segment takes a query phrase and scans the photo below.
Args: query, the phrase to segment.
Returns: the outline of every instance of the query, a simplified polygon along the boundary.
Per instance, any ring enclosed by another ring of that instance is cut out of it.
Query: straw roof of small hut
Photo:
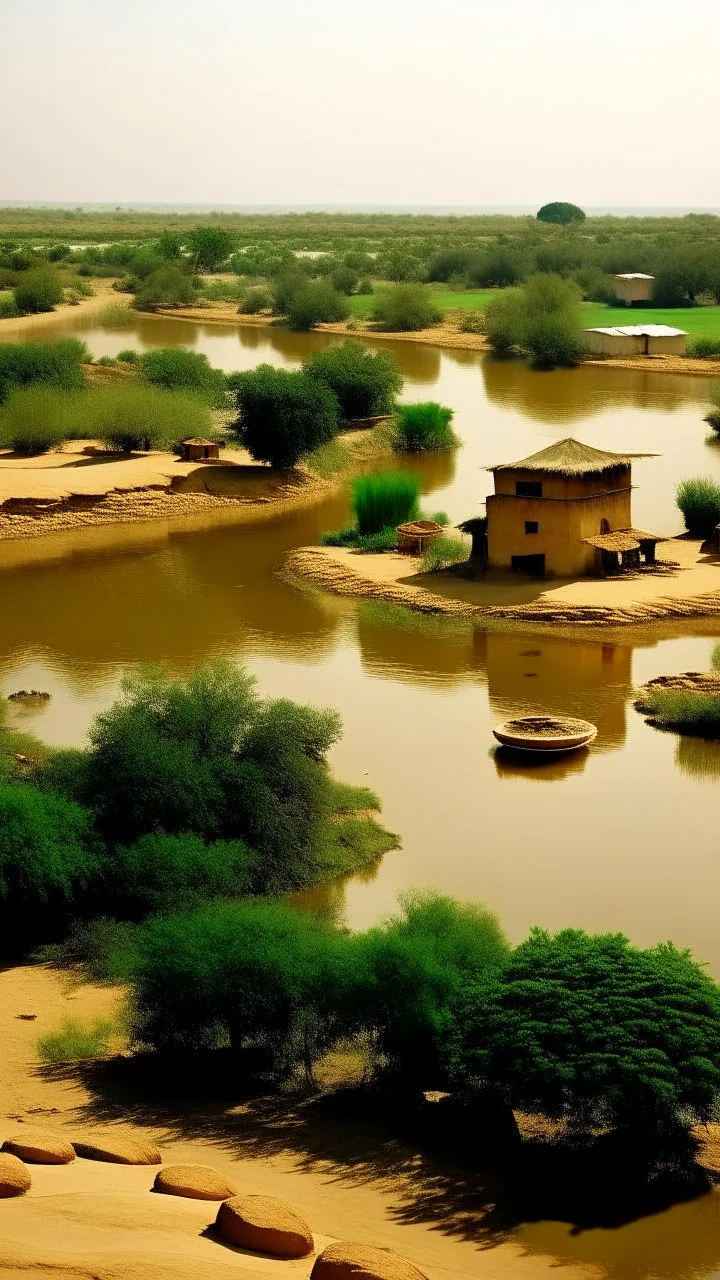
[[[650,453],[630,453],[620,454],[597,449],[571,438],[566,438],[547,447],[519,461],[494,465],[485,469],[493,472],[500,471],[534,471],[571,476],[597,474],[629,465],[633,459],[658,456]]]
[[[639,550],[639,542],[624,530],[590,536],[582,540],[584,543],[600,549],[608,551],[621,552],[635,550]]]
[[[219,444],[218,442],[203,438],[190,438],[182,441],[182,445],[208,447]]]

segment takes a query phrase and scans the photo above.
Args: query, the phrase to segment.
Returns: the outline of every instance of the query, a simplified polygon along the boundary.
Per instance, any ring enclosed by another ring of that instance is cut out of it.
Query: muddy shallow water
[[[535,925],[624,931],[640,945],[671,937],[720,973],[717,783],[720,776],[720,745],[679,738],[650,729],[632,707],[633,688],[659,674],[708,667],[720,620],[582,636],[504,630],[487,632],[444,619],[426,619],[389,606],[335,599],[284,581],[277,573],[287,549],[312,542],[347,517],[342,495],[254,528],[233,523],[232,516],[167,525],[92,530],[53,541],[0,545],[0,685],[7,693],[22,687],[48,689],[54,696],[45,708],[12,711],[12,720],[55,743],[80,742],[94,713],[113,699],[123,672],[142,662],[162,662],[178,673],[216,654],[247,662],[265,692],[340,708],[345,732],[332,760],[339,775],[374,788],[382,796],[384,822],[402,835],[402,850],[385,858],[377,873],[308,896],[318,905],[333,904],[358,928],[391,910],[399,892],[411,885],[431,885],[493,906],[513,940]],[[680,475],[720,474],[720,449],[703,422],[708,387],[703,379],[589,368],[540,375],[470,353],[397,343],[391,346],[405,372],[405,398],[435,398],[456,408],[456,427],[468,444],[454,458],[424,459],[419,466],[429,509],[445,508],[454,521],[472,514],[491,485],[482,465],[521,456],[568,434],[599,447],[660,453],[635,467],[634,523],[669,535],[680,530],[672,492]],[[540,1223],[521,1228],[518,1237],[529,1252],[587,1264],[609,1280],[705,1280],[720,1275],[720,1198],[712,1194],[617,1230],[574,1231],[565,1223]],[[240,329],[142,317],[135,332],[105,332],[95,320],[76,327],[97,357],[131,346],[185,342],[228,370],[265,361],[293,364],[328,338],[266,329]],[[520,764],[493,747],[492,724],[512,714],[543,711],[590,719],[600,729],[593,749],[554,763]]]

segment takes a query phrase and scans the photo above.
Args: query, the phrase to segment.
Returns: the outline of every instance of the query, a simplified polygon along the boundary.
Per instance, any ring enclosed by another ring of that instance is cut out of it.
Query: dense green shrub
[[[345,295],[351,295],[355,290],[359,279],[357,271],[350,267],[342,265],[335,268],[331,273],[329,279],[334,289],[338,292]]]
[[[357,527],[361,534],[376,534],[390,527],[394,528],[399,524],[412,519],[418,512],[419,479],[414,474],[406,472],[385,472],[359,476],[352,485],[352,501]]]
[[[44,383],[14,389],[5,403],[0,409],[0,448],[10,448],[19,454],[27,456],[44,453],[55,448],[73,435],[75,427],[73,408],[77,401],[77,394],[60,390]]]
[[[141,354],[138,350],[127,348],[129,349],[124,349],[118,353],[117,360],[122,363],[135,365],[140,363],[141,358]]]
[[[63,288],[61,279],[57,271],[49,267],[39,267],[23,273],[13,291],[14,300],[20,314],[32,314],[52,311],[63,300]]]
[[[177,442],[187,438],[208,435],[212,430],[211,410],[196,395],[168,390],[129,379],[90,390],[77,399],[77,434],[85,438],[101,440],[110,448],[120,452],[143,451],[154,449],[172,449]]]
[[[720,697],[716,695],[699,693],[691,691],[675,691],[658,689],[647,694],[643,699],[642,710],[658,725],[686,733],[709,738],[720,738]]]
[[[175,915],[150,921],[141,932],[139,958],[133,984],[133,1027],[138,1042],[167,1050],[231,1046],[234,1050],[265,1050],[269,1068],[280,1074],[302,1064],[310,1076],[314,1060],[342,1034],[344,994],[353,981],[350,940],[332,925],[273,900],[217,904],[189,915]]]
[[[398,406],[391,427],[391,442],[394,450],[405,453],[417,453],[447,450],[458,447],[460,442],[451,425],[454,412],[451,408],[443,406],[436,402],[423,402]]]
[[[74,802],[59,796],[42,792],[28,784],[0,784],[0,909],[7,929],[11,916],[23,916],[41,906],[63,907],[72,903],[87,889],[91,880],[98,873],[100,862],[98,844],[90,814]]]
[[[339,428],[339,407],[336,398],[323,384],[301,371],[289,371],[262,364],[252,371],[231,376],[231,384],[236,391],[238,416],[232,426],[234,433],[255,459],[283,468],[295,466],[303,456],[335,437]]]
[[[255,315],[265,311],[271,311],[273,307],[273,296],[269,289],[262,287],[255,287],[247,291],[243,296],[240,305],[239,310],[241,314]]]
[[[716,337],[708,336],[694,337],[690,342],[688,348],[688,355],[697,358],[716,358],[720,357],[720,336]]]
[[[181,307],[190,305],[194,299],[194,291],[190,280],[181,268],[173,264],[166,264],[159,267],[144,278],[140,280],[135,290],[133,305],[136,309],[153,310],[162,307]]]
[[[17,317],[20,313],[12,293],[0,292],[0,319],[8,319]]]
[[[0,404],[6,399],[12,389],[36,383],[44,383],[67,390],[81,388],[84,384],[83,363],[89,361],[90,356],[84,343],[75,339],[65,339],[55,343],[24,342],[15,344],[7,343],[0,344]]]
[[[244,896],[252,891],[257,869],[257,858],[242,841],[217,841],[207,844],[198,836],[190,833],[170,835],[161,831],[141,836],[132,846],[121,846],[114,853],[112,869],[109,873],[110,888],[123,914],[143,915],[156,910],[181,907],[211,898]]]
[[[197,226],[186,236],[186,245],[189,250],[194,270],[211,272],[217,271],[222,264],[231,254],[234,246],[234,236],[223,228]]]
[[[293,292],[286,306],[284,313],[290,326],[299,330],[309,330],[317,323],[332,323],[341,321],[349,315],[349,306],[347,298],[326,281],[318,280],[305,283]]]
[[[662,1129],[690,1116],[708,1118],[720,1086],[720,989],[687,952],[677,951],[669,942],[646,950],[634,949],[622,935],[590,936],[580,930],[566,930],[554,936],[535,929],[500,973],[469,983],[458,1005],[454,1053],[455,1076],[470,1092],[487,1080],[501,1086],[512,1106],[567,1118],[575,1124],[623,1124]]]
[[[582,209],[576,205],[569,202],[551,202],[541,207],[536,216],[538,221],[563,225],[584,222],[587,216]]]
[[[518,351],[527,355],[533,367],[543,369],[576,364],[583,353],[582,329],[579,309],[580,291],[575,283],[552,274],[540,274],[530,278],[521,288],[506,291],[490,301],[485,314],[486,331],[490,345],[497,356],[506,356]]]
[[[683,516],[687,530],[695,537],[708,538],[720,521],[720,484],[708,477],[694,477],[683,480],[678,484],[676,492],[676,502]]]
[[[350,340],[340,344],[334,344],[314,353],[303,364],[304,372],[322,382],[337,398],[343,419],[366,418],[386,414],[392,409],[396,396],[401,389],[403,380],[395,359],[390,353],[370,350],[358,341]]]
[[[378,292],[372,316],[373,320],[379,329],[387,332],[418,331],[432,326],[442,321],[443,313],[435,302],[431,291],[419,284],[400,284]]]
[[[222,406],[226,396],[226,381],[222,371],[211,366],[205,354],[191,351],[179,346],[150,349],[142,354],[139,361],[140,370],[146,380],[153,384],[167,389],[195,393],[214,407]]]

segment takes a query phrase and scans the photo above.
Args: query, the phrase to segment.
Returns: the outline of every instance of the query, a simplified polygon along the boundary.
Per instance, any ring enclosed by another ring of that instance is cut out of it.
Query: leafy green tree
[[[447,1042],[453,1022],[452,1009],[466,986],[497,971],[507,960],[511,951],[496,917],[484,908],[432,892],[407,894],[401,901],[402,913],[362,935],[358,941],[356,1006],[359,1020],[375,1034],[378,1053],[394,1071],[425,1089],[446,1079]]]
[[[530,277],[521,288],[505,291],[489,302],[485,315],[485,326],[489,343],[497,356],[506,356],[518,351],[526,354],[534,368],[546,369],[578,363],[583,351],[582,332],[579,307],[581,294],[577,284],[552,274],[540,274]]]
[[[350,340],[340,344],[335,344],[313,354],[302,365],[304,372],[323,383],[337,398],[343,419],[365,418],[389,413],[402,386],[403,379],[394,357],[389,353],[382,351],[372,351],[359,342]]]
[[[182,239],[179,234],[168,230],[163,230],[160,234],[155,242],[154,247],[160,257],[169,261],[175,261],[181,257],[182,249]]]
[[[677,505],[682,513],[687,530],[692,536],[705,539],[709,538],[720,521],[720,485],[712,477],[691,477],[683,480],[677,485],[676,498]]]
[[[443,313],[435,302],[431,291],[419,284],[408,283],[396,285],[377,293],[372,318],[379,329],[389,332],[414,331],[422,330],[438,323],[443,319]]]
[[[20,314],[32,314],[52,311],[63,299],[62,281],[57,271],[48,266],[31,269],[23,273],[13,291],[14,300]]]
[[[192,285],[186,273],[178,266],[173,263],[168,263],[159,267],[137,284],[133,305],[137,309],[151,311],[160,307],[182,307],[191,304],[194,298]]]
[[[242,841],[215,841],[207,844],[199,836],[189,833],[171,836],[164,832],[154,832],[140,837],[133,845],[120,847],[115,850],[107,875],[109,891],[123,914],[144,915],[151,911],[182,907],[213,898],[242,896],[252,891],[257,867],[257,858]]]
[[[344,294],[340,293],[327,281],[319,280],[307,282],[293,292],[290,297],[285,309],[285,314],[290,327],[300,330],[309,330],[317,323],[330,323],[342,321],[349,315],[349,305]]]
[[[231,427],[238,439],[256,460],[267,462],[273,467],[286,468],[295,466],[303,456],[335,437],[339,428],[339,408],[337,399],[322,383],[300,371],[289,371],[262,364],[252,371],[231,375],[230,383],[236,391],[238,416]]]
[[[67,390],[82,388],[84,384],[83,362],[89,361],[90,356],[84,343],[75,339],[64,339],[55,343],[24,342],[0,344],[0,404],[7,398],[12,389],[40,383]]]
[[[563,225],[569,225],[573,223],[583,223],[586,219],[586,215],[582,209],[576,205],[568,202],[552,202],[541,207],[536,216],[537,220],[548,223],[553,223]]]
[[[687,953],[667,943],[643,950],[631,946],[623,935],[589,935],[580,930],[565,930],[554,936],[537,928],[514,952],[502,971],[468,983],[458,1005],[453,1058],[456,1077],[471,1093],[487,1081],[500,1085],[512,1106],[566,1118],[578,1125],[629,1125],[654,1130],[670,1128],[693,1117],[708,1119],[720,1088],[720,988]]]
[[[196,393],[213,406],[218,407],[224,403],[226,392],[226,381],[222,371],[211,366],[206,355],[177,346],[161,348],[153,348],[140,355],[139,366],[142,374],[150,383],[172,390],[179,390]]]
[[[190,252],[194,270],[212,272],[218,270],[221,265],[230,255],[234,247],[234,237],[230,232],[218,227],[208,227],[198,226],[189,233],[186,240],[186,245]]]
[[[0,912],[7,928],[13,912],[24,917],[41,905],[69,906],[85,891],[100,865],[98,841],[89,812],[71,801],[59,796],[45,793],[28,783],[0,784]]]
[[[359,279],[358,272],[347,266],[338,266],[330,273],[330,282],[335,290],[342,294],[349,295],[353,294],[357,286]]]

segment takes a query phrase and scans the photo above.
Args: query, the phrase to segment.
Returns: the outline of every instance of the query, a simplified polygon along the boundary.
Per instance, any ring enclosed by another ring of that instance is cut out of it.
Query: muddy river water
[[[491,905],[514,941],[534,925],[622,931],[643,946],[667,938],[693,950],[720,977],[718,813],[720,746],[656,732],[632,709],[633,688],[657,674],[709,668],[720,620],[571,635],[513,629],[487,631],[368,602],[340,600],[287,582],[277,575],[286,552],[344,521],[347,500],[340,494],[312,508],[249,528],[223,513],[203,522],[90,530],[61,539],[0,544],[0,688],[44,687],[54,696],[45,710],[14,713],[15,721],[54,743],[80,743],[92,716],[115,696],[122,673],[140,663],[162,663],[178,674],[218,654],[248,664],[264,693],[338,707],[345,734],[332,756],[338,775],[372,787],[382,796],[384,822],[401,836],[402,850],[386,857],[377,872],[314,895],[341,910],[350,925],[361,928],[387,913],[407,886],[426,885]],[[455,426],[467,444],[454,459],[423,459],[418,466],[429,508],[446,510],[453,521],[472,515],[491,486],[486,464],[518,458],[570,434],[601,448],[658,453],[635,467],[634,523],[669,535],[681,531],[673,494],[678,477],[697,474],[720,476],[720,448],[703,421],[708,392],[705,379],[595,368],[540,374],[471,353],[398,342],[392,347],[405,376],[405,399],[437,399],[456,409]],[[720,1196],[711,1194],[616,1230],[575,1231],[562,1222],[527,1225],[517,1236],[530,1253],[591,1265],[607,1280],[709,1280],[720,1275]],[[229,371],[266,361],[291,366],[330,338],[138,316],[134,332],[105,331],[96,320],[79,318],[73,329],[98,357],[128,347],[184,343]],[[491,725],[510,711],[562,711],[594,720],[600,730],[592,752],[542,767],[519,765],[492,749]]]

